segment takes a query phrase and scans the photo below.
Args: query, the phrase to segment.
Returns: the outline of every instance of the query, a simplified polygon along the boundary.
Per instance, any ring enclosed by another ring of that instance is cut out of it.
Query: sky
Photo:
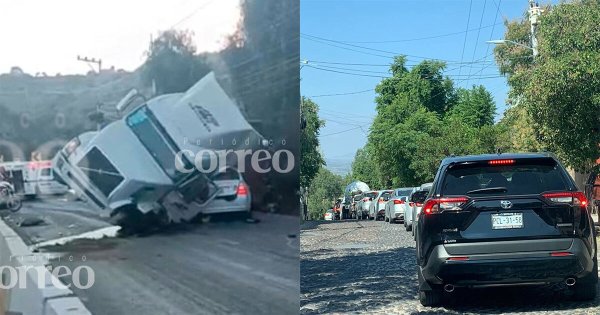
[[[194,40],[199,52],[218,51],[223,48],[224,38],[237,30],[240,14],[239,0],[110,0],[51,0],[0,0],[0,73],[6,73],[14,66],[19,66],[27,73],[45,72],[49,75],[62,74],[84,74],[91,70],[86,62],[77,61],[77,55],[103,59],[103,69],[112,67],[132,71],[142,64],[152,36],[156,37],[160,30],[172,29],[188,29],[193,31],[195,35]]]
[[[374,88],[381,80],[381,76],[388,76],[388,66],[394,55],[404,54],[408,56],[408,66],[413,65],[427,58],[444,60],[448,62],[446,74],[455,80],[455,87],[470,87],[475,84],[482,84],[491,92],[497,106],[496,121],[500,118],[506,107],[505,102],[508,90],[505,77],[500,76],[492,54],[494,46],[485,41],[503,38],[505,33],[504,20],[522,19],[528,7],[528,0],[341,0],[301,0],[301,60],[306,60],[301,65],[301,94],[312,98],[320,107],[319,116],[327,122],[320,135],[321,150],[330,168],[348,167],[358,149],[364,146],[371,122],[376,113]],[[558,2],[546,0],[539,5]],[[343,95],[330,94],[356,93]]]

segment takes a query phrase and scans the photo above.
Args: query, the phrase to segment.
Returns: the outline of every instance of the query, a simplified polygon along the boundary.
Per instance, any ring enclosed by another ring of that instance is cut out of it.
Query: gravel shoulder
[[[306,222],[302,225],[301,238],[301,314],[346,313],[394,314],[498,314],[511,313],[534,314],[600,314],[599,298],[587,303],[571,301],[567,288],[563,285],[552,285],[537,287],[503,288],[492,288],[455,291],[452,305],[436,308],[422,307],[417,298],[417,285],[415,251],[415,243],[410,232],[406,232],[402,224],[391,224],[380,221],[317,221],[310,223]]]

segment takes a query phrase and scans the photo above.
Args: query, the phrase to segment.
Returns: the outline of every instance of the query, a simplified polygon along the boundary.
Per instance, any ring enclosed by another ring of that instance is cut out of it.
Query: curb
[[[4,221],[0,219],[0,267],[2,283],[8,286],[14,280],[25,285],[24,289],[16,285],[9,289],[0,289],[0,314],[45,315],[91,315],[91,313],[71,290],[54,286],[52,281],[58,281],[47,269],[38,274],[38,269],[25,269],[25,279],[10,279],[11,273],[8,267],[16,268],[23,267],[46,267],[40,254],[34,254],[27,246],[14,230],[9,227]]]

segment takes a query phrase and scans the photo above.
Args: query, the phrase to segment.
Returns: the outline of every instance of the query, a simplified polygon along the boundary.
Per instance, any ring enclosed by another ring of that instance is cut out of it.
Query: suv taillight
[[[445,211],[457,211],[461,210],[461,206],[468,202],[468,197],[452,197],[436,198],[427,200],[423,208],[423,212],[426,214],[430,214],[437,213]]]
[[[240,183],[237,188],[237,195],[240,196],[246,196],[248,195],[248,191],[247,187],[244,183]]]
[[[394,202],[394,204],[403,204],[406,202],[402,200],[395,199]]]
[[[378,202],[381,203],[383,203],[385,201],[384,198],[379,198]]]
[[[588,202],[583,192],[558,192],[554,193],[544,193],[543,196],[553,202],[558,203],[571,203],[574,205],[578,205],[582,207],[586,207]]]

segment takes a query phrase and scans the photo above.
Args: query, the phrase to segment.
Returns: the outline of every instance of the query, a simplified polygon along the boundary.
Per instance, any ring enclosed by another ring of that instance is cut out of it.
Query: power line
[[[208,0],[197,8],[191,13],[180,20],[171,26],[171,29],[175,28],[175,27],[184,22],[193,16],[206,7],[211,4],[215,0]]]
[[[323,137],[335,135],[351,131],[362,128],[359,126],[357,127],[356,127],[349,129],[338,132],[328,134],[324,135],[320,135],[319,137]]]
[[[496,9],[497,8],[494,20],[494,24],[496,22],[498,15],[500,11],[500,5],[502,0],[499,0],[498,4],[493,0],[494,4],[496,4]],[[489,40],[490,42],[493,38],[495,27],[493,27],[491,31]],[[486,48],[486,53],[485,53],[487,56],[490,46],[490,45],[487,45]],[[486,69],[485,68],[481,69],[479,73]],[[480,80],[478,80],[477,84],[479,84]],[[476,72],[475,74],[477,74]]]
[[[484,3],[482,12],[479,25],[480,29],[478,30],[472,57],[472,60],[476,59],[475,58],[476,53],[478,45],[480,33],[481,31],[481,27],[485,13],[486,3],[487,5],[487,0],[485,0]],[[472,66],[470,64],[469,69],[469,75],[470,75],[472,70]],[[467,84],[468,86],[468,82],[467,80]]]
[[[319,95],[309,96],[311,98],[326,97],[337,96],[352,95],[364,93],[373,91],[376,89],[367,89],[369,90],[364,90],[352,92],[339,93],[329,94],[323,94]]]
[[[465,32],[465,34],[462,51],[461,56],[461,64],[463,61],[464,55],[467,39],[468,32]],[[473,0],[470,0],[470,3],[468,15],[468,19],[466,29],[468,30],[470,22],[472,7]],[[461,74],[462,68],[462,66],[459,70],[459,74]]]
[[[503,23],[498,23],[494,22],[494,24],[483,26],[476,28],[469,29],[465,31],[461,31],[455,32],[436,35],[427,36],[418,38],[400,39],[396,40],[371,41],[341,41],[345,43],[366,44],[394,43],[403,42],[418,41],[446,37],[455,35],[459,35],[461,34],[488,28],[494,27]]]
[[[416,58],[433,60],[442,61],[450,61],[441,59],[408,54],[390,51],[384,50],[363,46],[345,43],[341,41],[329,39],[312,35],[301,33],[301,37],[311,40],[319,42],[320,41],[335,43],[339,44],[372,51],[383,53],[391,54],[392,56],[375,55],[377,56],[389,58],[393,56],[401,55]],[[346,46],[341,48],[347,48]],[[335,46],[338,47],[340,46]]]

